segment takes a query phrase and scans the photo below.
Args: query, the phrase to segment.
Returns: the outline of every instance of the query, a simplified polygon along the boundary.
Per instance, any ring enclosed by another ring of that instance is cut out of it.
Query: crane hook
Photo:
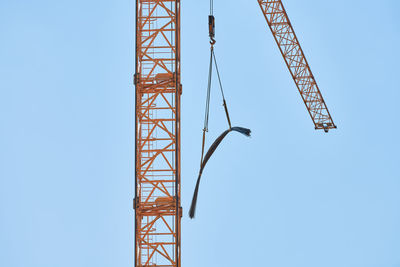
[[[209,15],[209,30],[210,44],[213,45],[216,43],[215,36],[215,17],[213,15]]]

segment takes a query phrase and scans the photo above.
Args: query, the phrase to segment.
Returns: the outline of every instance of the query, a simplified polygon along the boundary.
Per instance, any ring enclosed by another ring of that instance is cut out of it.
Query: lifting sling
[[[213,15],[213,0],[210,0],[209,30],[210,44],[210,59],[209,68],[208,83],[206,99],[205,112],[204,124],[202,142],[202,150],[201,155],[200,168],[199,173],[194,192],[191,205],[189,212],[189,217],[193,219],[195,215],[196,206],[198,194],[199,187],[202,174],[205,166],[210,158],[222,141],[230,132],[235,131],[249,137],[251,133],[251,130],[246,128],[240,127],[232,127],[227,105],[223,89],[219,71],[214,51],[215,37],[215,19]],[[213,143],[210,147],[204,157],[204,153],[206,138],[206,132],[208,132],[209,108],[211,92],[212,76],[213,63],[214,63],[218,79],[223,102],[224,109],[229,128],[220,135]]]

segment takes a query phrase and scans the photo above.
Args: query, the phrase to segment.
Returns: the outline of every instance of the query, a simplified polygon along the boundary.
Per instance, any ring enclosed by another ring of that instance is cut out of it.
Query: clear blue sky
[[[319,267],[400,267],[400,236],[399,107],[400,91],[399,80],[400,2],[393,0],[283,1],[338,128],[328,134],[316,132],[255,0],[237,1],[215,1],[217,42],[216,51],[234,125],[251,127],[254,136],[250,139],[234,134],[222,145],[207,166],[201,188],[196,219],[192,221],[184,216],[182,239],[183,267],[226,266]],[[132,80],[134,69],[134,1],[92,1],[1,0],[0,8],[0,267],[128,267],[133,265],[133,225],[134,99]],[[208,60],[207,16],[209,1],[182,1],[182,73],[183,92],[182,107],[183,209],[187,215],[198,169]],[[219,94],[213,94],[210,137],[215,137],[226,127]]]

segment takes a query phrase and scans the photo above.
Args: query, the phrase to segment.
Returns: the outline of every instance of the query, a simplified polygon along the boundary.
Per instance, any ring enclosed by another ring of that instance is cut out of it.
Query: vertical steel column
[[[134,80],[136,88],[135,157],[135,198],[134,202],[135,214],[135,267],[154,266],[175,267],[180,266],[180,223],[182,214],[180,200],[181,193],[180,176],[180,97],[181,93],[180,72],[180,0],[136,0],[136,71]]]

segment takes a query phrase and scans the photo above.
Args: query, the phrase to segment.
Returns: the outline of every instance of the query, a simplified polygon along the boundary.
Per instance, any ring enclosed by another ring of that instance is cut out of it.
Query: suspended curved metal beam
[[[246,136],[250,137],[251,131],[251,130],[246,128],[240,127],[233,127],[223,132],[214,142],[210,147],[205,156],[202,162],[195,188],[189,213],[189,217],[192,219],[194,218],[195,214],[196,207],[200,182],[203,170],[208,161],[216,150],[222,141],[230,132],[235,131],[240,133]]]

